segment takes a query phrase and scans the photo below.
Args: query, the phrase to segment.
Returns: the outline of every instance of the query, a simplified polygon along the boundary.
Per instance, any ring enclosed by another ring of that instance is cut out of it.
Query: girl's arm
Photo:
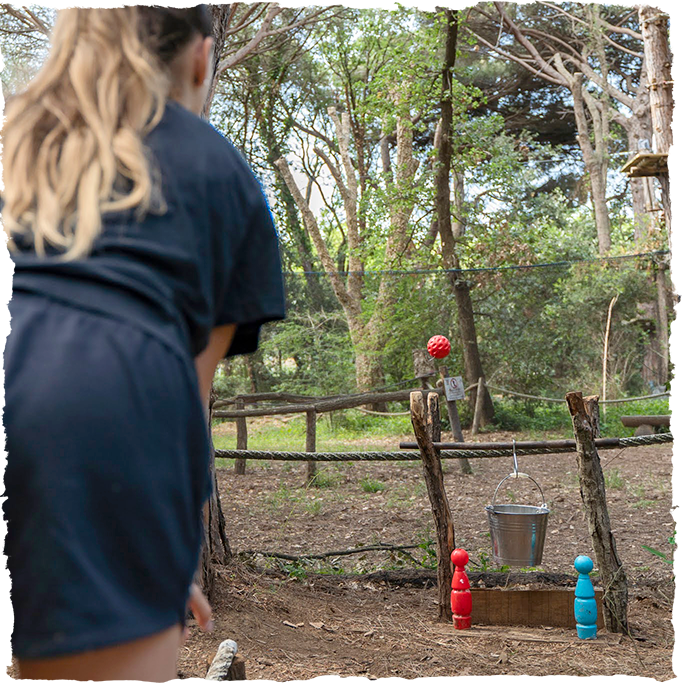
[[[227,325],[215,328],[211,331],[209,341],[206,347],[195,359],[195,363],[199,384],[200,396],[207,412],[209,403],[210,393],[213,378],[218,364],[225,356],[230,346],[236,329],[236,325]]]
[[[200,394],[208,419],[209,403],[212,381],[219,361],[224,358],[230,346],[236,329],[236,325],[228,325],[215,328],[211,331],[207,346],[195,359],[195,365],[198,379]],[[188,605],[203,630],[211,631],[213,627],[213,623],[211,619],[211,608],[206,598],[197,584],[192,583]],[[208,503],[204,505],[206,518],[206,510]]]

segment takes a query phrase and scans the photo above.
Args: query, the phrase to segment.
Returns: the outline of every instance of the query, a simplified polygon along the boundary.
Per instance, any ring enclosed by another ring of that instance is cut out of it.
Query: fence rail
[[[403,401],[408,401],[411,393],[417,389],[408,389],[399,391],[350,395],[316,401],[315,397],[308,397],[309,403],[286,406],[278,406],[240,410],[215,410],[215,403],[212,417],[222,419],[303,413],[314,411],[318,413],[323,413],[354,408],[370,404]],[[443,388],[438,388],[431,390],[443,396]],[[430,390],[419,390],[426,396]]]
[[[243,395],[226,399],[220,399],[214,402],[212,416],[217,419],[231,419],[243,417],[257,417],[303,413],[313,410],[320,413],[356,408],[369,404],[408,401],[412,391],[421,390],[425,396],[431,390],[443,396],[443,387],[432,389],[410,389],[388,392],[373,392],[358,394],[318,397],[284,393],[263,393]],[[518,398],[556,403],[566,403],[566,399],[538,396],[517,392],[486,383],[487,388],[496,392]],[[604,400],[601,404],[617,404],[657,399],[671,396],[668,391],[644,396]],[[241,403],[250,404],[270,401],[283,401],[292,405],[283,405],[227,410],[220,410],[224,407]],[[479,384],[473,384],[465,388],[466,392],[476,390]],[[367,411],[382,415],[397,415],[400,413],[378,413],[374,411]]]

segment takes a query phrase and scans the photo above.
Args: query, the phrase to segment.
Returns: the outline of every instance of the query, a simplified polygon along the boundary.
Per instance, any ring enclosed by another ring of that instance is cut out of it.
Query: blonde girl
[[[132,6],[115,9],[65,9],[58,14],[49,58],[26,90],[8,102],[2,134],[4,175],[3,223],[15,268],[10,331],[5,353],[5,423],[8,457],[4,511],[8,526],[5,551],[11,576],[14,614],[13,651],[23,678],[163,681],[176,678],[176,658],[188,602],[206,627],[210,618],[208,604],[191,584],[200,552],[202,508],[210,491],[206,403],[216,365],[225,355],[254,351],[262,323],[284,317],[282,281],[276,234],[260,185],[236,150],[199,116],[212,76],[212,24],[208,7],[174,8]]]

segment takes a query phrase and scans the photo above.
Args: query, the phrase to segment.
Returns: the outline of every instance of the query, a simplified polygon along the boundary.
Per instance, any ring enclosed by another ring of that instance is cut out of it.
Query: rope
[[[487,383],[486,386],[490,389],[506,394],[518,397],[542,401],[558,403],[565,403],[567,399],[554,398],[531,395],[516,392],[492,385]],[[664,393],[653,394],[645,396],[617,399],[606,400],[599,402],[602,404],[614,404],[639,401],[644,400],[648,400],[670,396],[670,392],[662,392]]]
[[[315,275],[320,276],[335,273],[342,276],[347,276],[351,274],[368,275],[410,275],[455,273],[460,274],[482,272],[494,272],[510,270],[527,270],[539,268],[567,267],[582,263],[607,262],[651,257],[668,253],[668,250],[657,250],[651,252],[604,257],[591,258],[524,265],[513,265],[490,267],[457,268],[449,269],[428,269],[381,270],[347,271],[292,271],[284,274],[286,276]]]
[[[327,462],[356,461],[383,461],[387,462],[408,461],[417,461],[421,460],[419,452],[402,451],[394,452],[387,451],[347,452],[322,452],[316,453],[304,452],[240,450],[215,450],[216,457],[225,458],[238,458],[256,460],[306,461]],[[621,438],[617,440],[611,445],[604,446],[600,450],[607,450],[660,444],[673,442],[673,436],[670,432],[660,434]],[[440,457],[446,459],[478,459],[500,457],[511,457],[514,450],[509,448],[497,449],[493,448],[485,451],[478,450],[440,451]],[[542,455],[572,452],[574,450],[560,450],[548,448],[530,448],[526,449],[516,448],[514,452],[518,455]]]

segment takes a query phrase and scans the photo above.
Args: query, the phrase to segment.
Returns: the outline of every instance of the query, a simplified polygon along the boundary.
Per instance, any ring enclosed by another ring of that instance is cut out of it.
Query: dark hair
[[[213,35],[212,16],[208,5],[198,5],[190,8],[182,8],[151,6],[139,6],[138,10],[140,35],[142,42],[150,48],[164,64],[171,62],[182,48],[197,34],[206,37]]]

